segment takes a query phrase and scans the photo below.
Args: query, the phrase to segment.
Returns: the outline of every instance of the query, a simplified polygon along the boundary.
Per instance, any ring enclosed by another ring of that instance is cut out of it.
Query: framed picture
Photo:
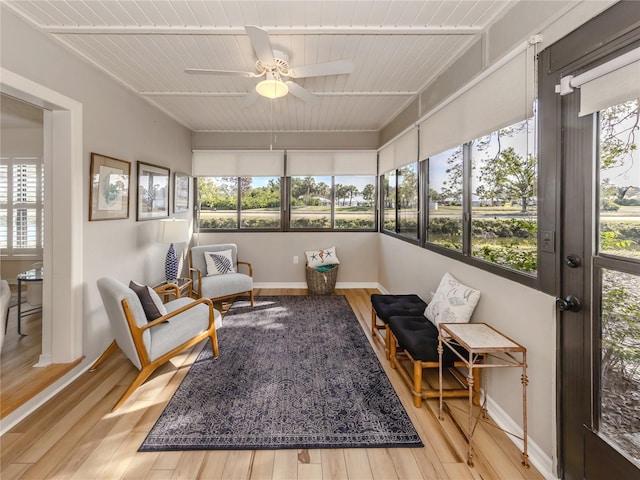
[[[167,168],[139,161],[137,163],[138,184],[137,199],[137,220],[139,221],[156,219],[169,217],[169,187],[170,170]]]
[[[174,175],[174,213],[188,211],[189,207],[191,177],[185,174],[176,172]]]
[[[130,173],[131,163],[95,153],[91,153],[90,176],[90,192],[89,221],[104,220],[125,219],[129,217],[129,201]]]

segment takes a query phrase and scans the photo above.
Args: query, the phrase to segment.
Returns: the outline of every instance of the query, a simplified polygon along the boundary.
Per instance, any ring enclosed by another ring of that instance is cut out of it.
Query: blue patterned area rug
[[[142,445],[139,451],[190,450],[217,450],[394,447],[422,447],[422,442],[369,343],[345,296],[257,296],[254,308],[245,300],[236,301],[225,317],[218,334],[220,357],[213,359],[209,344],[204,348]]]

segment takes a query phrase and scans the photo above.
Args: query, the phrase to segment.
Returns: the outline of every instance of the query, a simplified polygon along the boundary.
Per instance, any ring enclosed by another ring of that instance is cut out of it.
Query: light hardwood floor
[[[38,363],[42,348],[42,330],[41,313],[34,313],[24,316],[22,320],[22,331],[28,335],[20,336],[17,331],[17,308],[12,306],[9,316],[9,322],[0,357],[0,420],[50,385],[80,363],[81,359],[69,364],[53,364],[46,367],[33,368]]]
[[[437,401],[429,401],[420,409],[414,408],[410,393],[398,374],[389,365],[377,344],[374,349],[422,439],[425,448],[220,451],[138,452],[138,448],[187,372],[203,345],[202,343],[163,366],[116,412],[110,414],[110,409],[136,374],[135,367],[119,352],[111,357],[95,373],[86,373],[66,389],[0,438],[0,476],[3,480],[16,479],[207,479],[439,479],[514,480],[543,478],[534,468],[527,469],[521,466],[521,454],[505,434],[487,424],[480,423],[473,438],[476,446],[475,465],[472,469],[466,465],[466,443],[459,429],[448,416],[443,422],[437,419]],[[371,289],[344,289],[335,292],[346,296],[370,340],[370,294],[378,291]],[[256,295],[285,295],[306,294],[306,290],[276,289],[256,290]],[[456,415],[464,414],[465,400],[449,401],[452,412]]]

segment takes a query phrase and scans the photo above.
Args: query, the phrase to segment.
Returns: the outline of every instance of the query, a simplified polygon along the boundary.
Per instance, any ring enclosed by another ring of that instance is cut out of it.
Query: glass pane
[[[39,184],[39,179],[37,173],[37,165],[33,164],[28,164],[14,163],[13,168],[13,203],[34,203],[38,200],[37,196]]]
[[[8,201],[8,165],[3,163],[3,164],[0,164],[0,204],[6,204]],[[6,160],[2,159],[3,162]]]
[[[290,224],[291,228],[331,228],[331,176],[308,176],[306,177],[291,177],[291,199]]]
[[[413,238],[418,238],[418,164],[416,163],[403,167],[398,170],[398,195],[397,199],[398,207],[399,234]]]
[[[335,183],[334,190],[334,199],[335,223],[334,228],[343,230],[346,229],[373,229],[375,225],[375,176],[336,176],[334,179]]]
[[[280,191],[281,181],[280,177],[240,177],[241,187],[240,186],[241,199],[241,229],[276,229],[280,228],[281,222],[281,196]]]
[[[13,212],[13,249],[33,249],[37,247],[38,224],[37,219],[37,210],[34,208],[16,208]]]
[[[8,222],[7,209],[3,208],[0,208],[0,248],[4,249],[8,248]]]
[[[472,159],[472,203],[471,236],[472,254],[487,261],[529,274],[535,274],[537,270],[537,159],[532,153],[534,149],[534,119],[531,118],[472,141],[471,151]]]
[[[384,207],[384,220],[383,229],[396,232],[396,184],[397,186],[396,170],[384,174],[384,181],[383,203]]]
[[[463,183],[463,154],[462,145],[429,158],[428,162],[429,188],[429,208],[428,231],[428,241],[458,251],[462,251],[463,215],[462,201]]]
[[[601,349],[600,432],[608,437],[610,441],[640,463],[640,417],[638,407],[640,403],[640,276],[605,269],[602,273]]]
[[[599,116],[600,136],[599,141],[600,187],[599,203],[600,207],[600,251],[611,254],[625,257],[640,258],[640,157],[638,140],[639,128],[639,110],[640,101],[637,99],[600,111]]]
[[[203,229],[237,229],[237,218],[238,181],[237,177],[198,177],[197,181],[198,201],[200,206],[199,227]]]

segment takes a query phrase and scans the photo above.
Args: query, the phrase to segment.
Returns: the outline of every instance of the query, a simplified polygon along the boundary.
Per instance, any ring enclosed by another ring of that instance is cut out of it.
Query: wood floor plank
[[[137,452],[132,454],[132,459],[125,473],[122,477],[123,480],[137,480],[146,478],[151,470],[160,453],[161,452]]]
[[[373,480],[373,475],[367,452],[365,449],[345,449],[344,452],[345,463],[349,480]]]
[[[95,372],[83,374],[71,385],[0,438],[0,474],[3,479],[58,479],[85,478],[160,479],[183,478],[225,480],[237,478],[258,480],[267,479],[279,480],[311,478],[362,480],[384,479],[500,480],[519,471],[526,480],[538,480],[542,478],[534,468],[529,471],[519,468],[520,453],[506,436],[496,436],[489,427],[480,426],[482,433],[478,433],[476,467],[466,466],[466,441],[450,418],[440,422],[437,417],[437,401],[429,400],[420,408],[414,408],[411,393],[396,371],[391,368],[378,344],[370,336],[370,296],[377,289],[340,289],[335,293],[345,295],[388,377],[424,444],[423,448],[399,449],[323,449],[252,451],[137,452],[137,448],[155,423],[204,346],[203,342],[159,368],[116,413],[110,413],[111,407],[137,374],[137,370],[121,352],[117,351]],[[306,295],[306,289],[260,289],[256,294],[281,295]]]
[[[243,480],[248,478],[251,467],[253,452],[251,451],[246,450],[242,451],[230,451],[229,454],[222,477],[229,480]]]
[[[324,449],[320,451],[321,455],[322,475],[325,480],[347,480],[348,478],[347,468],[345,459],[344,450],[338,449]]]
[[[298,464],[298,479],[303,480],[323,480],[322,471],[322,465],[317,463],[310,463],[306,464]]]
[[[38,438],[19,458],[19,463],[33,463],[37,461],[45,454],[52,444],[60,441],[79,425],[86,423],[86,417],[90,415],[100,418],[104,415],[104,410],[93,408],[108,396],[113,397],[112,393],[118,380],[128,368],[126,365],[118,369],[109,377],[86,397],[84,402],[78,403],[51,428]],[[122,386],[117,389],[121,390]]]
[[[415,458],[412,453],[411,449],[399,448],[395,449],[388,449],[389,455],[393,463],[398,478],[403,479],[418,479],[429,478],[427,477],[423,477],[422,472]]]
[[[273,471],[275,460],[275,451],[271,450],[259,450],[254,453],[253,461],[249,478],[252,480],[271,480],[273,476]]]
[[[394,466],[393,461],[387,448],[380,448],[376,449],[366,449],[374,480],[394,480],[399,479]]]
[[[273,474],[273,480],[297,480],[298,476],[298,463],[297,452],[294,450],[279,450],[275,452],[275,458]]]
[[[199,479],[202,480],[222,480],[222,477],[227,460],[229,455],[229,451],[207,451],[205,457]]]
[[[198,477],[204,461],[206,453],[205,451],[188,451],[183,453],[177,466],[172,476],[172,480],[191,480]]]

